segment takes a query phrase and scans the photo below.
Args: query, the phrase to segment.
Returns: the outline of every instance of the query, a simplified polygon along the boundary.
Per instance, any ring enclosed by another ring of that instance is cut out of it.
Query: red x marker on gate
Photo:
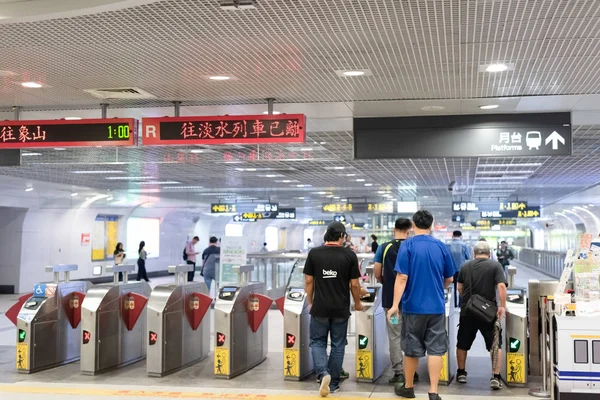
[[[294,335],[288,333],[287,336],[287,340],[286,347],[288,348],[293,347],[295,343],[295,339],[296,339]]]
[[[220,347],[224,345],[225,343],[226,337],[224,334],[217,332],[217,347]]]
[[[157,340],[157,333],[150,331],[149,334],[149,345],[153,345],[156,344]]]
[[[84,330],[83,333],[83,344],[86,344],[90,342],[91,336],[90,332]]]

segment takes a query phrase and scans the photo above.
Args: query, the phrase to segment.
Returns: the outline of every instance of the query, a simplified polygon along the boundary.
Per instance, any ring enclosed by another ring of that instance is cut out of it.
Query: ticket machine
[[[358,382],[373,382],[381,376],[389,364],[389,347],[386,322],[387,316],[382,306],[382,286],[374,281],[373,266],[368,266],[365,271],[369,277],[370,286],[366,287],[368,296],[362,298],[361,301],[364,311],[355,313],[356,335],[356,374]]]
[[[449,342],[448,352],[443,357],[443,364],[441,373],[439,383],[443,385],[450,385],[454,377],[454,373],[457,369],[456,355],[457,335],[457,328],[459,315],[458,310],[454,307],[453,290],[452,286],[451,286],[445,290],[445,306],[446,326]]]
[[[303,287],[289,287],[286,291],[284,298],[283,312],[284,320],[284,379],[298,381],[304,379],[314,371],[313,360],[310,349],[310,311],[307,296]]]
[[[16,365],[18,373],[31,373],[47,369],[79,360],[80,356],[79,339],[81,335],[81,306],[90,283],[82,281],[70,282],[70,272],[78,269],[77,265],[55,265],[46,267],[46,271],[54,274],[53,283],[42,283],[34,285],[33,293],[21,297],[20,301],[5,314],[17,326],[17,342]],[[59,280],[59,273],[64,273],[64,281]]]
[[[251,369],[266,359],[268,348],[267,338],[268,332],[267,320],[265,318],[272,303],[271,299],[265,295],[266,289],[264,282],[248,282],[249,274],[255,268],[251,265],[239,267],[240,279],[238,285],[221,286],[216,300],[214,314],[215,339],[214,362],[214,375],[218,378],[230,379]]]
[[[146,305],[151,292],[150,286],[145,282],[128,282],[128,274],[134,271],[134,265],[117,265],[113,267],[106,267],[107,272],[113,272],[113,283],[94,286],[88,293],[83,302],[82,309],[81,364],[81,372],[86,375],[93,375],[117,368],[139,361],[146,357],[147,330],[146,325]],[[119,282],[119,272],[123,273],[123,281]]]
[[[501,371],[505,372],[505,381],[507,386],[520,387],[526,387],[528,379],[529,362],[527,310],[527,293],[525,288],[511,287],[507,289],[507,304],[503,343],[504,356],[502,359],[502,367]]]
[[[207,286],[204,282],[186,282],[186,273],[193,270],[193,265],[186,264],[168,267],[168,272],[175,274],[175,284],[157,286],[153,291],[148,302],[146,343],[147,347],[147,372],[149,376],[160,377],[174,372],[205,359],[208,355],[210,350],[210,316],[208,312],[212,303]]]

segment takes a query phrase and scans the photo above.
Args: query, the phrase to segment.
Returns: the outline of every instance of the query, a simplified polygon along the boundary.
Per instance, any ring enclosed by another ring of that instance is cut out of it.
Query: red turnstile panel
[[[250,294],[247,300],[248,314],[248,321],[249,325],[253,332],[257,332],[260,326],[268,312],[273,300],[266,296],[261,294]]]
[[[73,329],[77,328],[81,320],[81,306],[86,294],[79,292],[73,292],[63,298],[63,306],[69,320],[70,324]]]
[[[130,331],[134,328],[137,321],[142,313],[147,302],[148,298],[140,294],[131,292],[121,297],[122,305],[122,317],[125,324],[128,330]]]
[[[278,308],[282,314],[283,316],[284,314],[284,310],[285,296],[283,296],[275,300],[275,302]]]
[[[23,305],[27,300],[33,296],[33,293],[27,293],[29,294],[22,295],[14,305],[10,307],[6,313],[5,314],[8,319],[16,326],[17,325],[17,321],[18,315]]]
[[[195,332],[199,326],[210,307],[212,303],[212,298],[206,294],[194,292],[190,294],[186,297],[186,314],[191,327]]]

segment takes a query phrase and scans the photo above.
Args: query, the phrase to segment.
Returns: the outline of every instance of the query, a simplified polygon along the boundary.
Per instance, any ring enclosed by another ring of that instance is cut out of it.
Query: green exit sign
[[[518,352],[520,348],[521,342],[521,341],[515,338],[510,338],[509,341],[509,352]]]
[[[359,339],[358,348],[361,350],[366,349],[368,345],[368,337],[363,335],[359,335]]]
[[[19,343],[21,343],[25,341],[26,337],[26,331],[19,329],[18,338]]]

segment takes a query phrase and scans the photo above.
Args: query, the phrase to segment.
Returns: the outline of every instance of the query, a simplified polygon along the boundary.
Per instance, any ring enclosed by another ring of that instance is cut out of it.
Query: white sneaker
[[[320,390],[319,392],[321,397],[326,397],[330,394],[330,390],[329,386],[331,381],[331,377],[328,373],[322,377],[320,386]]]

